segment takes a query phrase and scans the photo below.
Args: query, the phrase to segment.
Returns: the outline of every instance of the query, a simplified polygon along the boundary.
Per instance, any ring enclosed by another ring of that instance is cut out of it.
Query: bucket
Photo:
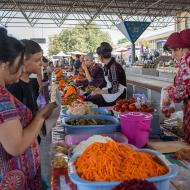
[[[145,146],[148,142],[151,129],[150,125],[151,125],[152,114],[148,113],[136,112],[126,112],[128,113],[124,113],[120,114],[119,118],[120,118],[121,131],[128,139],[129,144],[135,145],[136,147],[141,148]]]

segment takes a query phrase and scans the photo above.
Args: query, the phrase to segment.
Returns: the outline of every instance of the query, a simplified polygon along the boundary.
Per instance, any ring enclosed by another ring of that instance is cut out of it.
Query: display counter
[[[145,77],[141,75],[127,75],[128,94],[129,93],[131,93],[131,96],[136,93],[140,91],[141,89],[144,91],[151,103],[155,103],[152,100],[160,101],[159,97],[155,96],[156,93],[160,95],[161,88],[172,84],[172,80],[158,80],[157,78],[151,77]],[[61,156],[58,154],[56,154],[56,150],[61,150],[59,149],[54,149],[53,154],[51,154],[52,162],[52,166],[51,189],[54,190],[77,190],[76,187],[71,181],[68,174],[69,174],[68,168],[66,163],[67,163],[70,158],[69,147],[67,153],[68,154],[63,154],[68,156],[63,156],[63,162],[55,159],[55,155]],[[61,142],[62,144],[66,144],[65,141],[66,131],[64,126],[65,126],[64,122],[66,121],[64,118],[68,116],[63,116],[63,109],[62,111],[61,109],[59,118],[58,118],[56,126],[52,129],[52,145],[54,145]],[[188,174],[190,173],[189,162],[178,161],[173,158],[172,154],[167,154],[166,157],[168,163],[173,163],[183,168],[185,168],[185,170]],[[171,182],[169,190],[183,190],[185,189],[181,188],[178,182],[180,180],[174,178]],[[152,140],[149,140],[148,148],[154,148],[151,144]],[[54,91],[52,99],[57,98]],[[159,139],[158,143],[164,142],[163,141]],[[179,174],[184,176],[183,172]],[[132,91],[130,92],[130,87]],[[55,88],[51,88],[54,89],[55,91]],[[64,102],[63,100],[61,103]],[[65,110],[65,105],[64,108]],[[187,147],[189,146],[188,144]],[[180,172],[182,171],[181,169]]]

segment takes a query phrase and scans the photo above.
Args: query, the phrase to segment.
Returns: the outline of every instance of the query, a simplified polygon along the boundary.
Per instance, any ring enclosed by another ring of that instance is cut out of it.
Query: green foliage
[[[95,24],[88,29],[82,28],[82,25],[78,25],[73,28],[65,29],[64,29],[57,35],[55,35],[49,38],[49,48],[48,46],[49,51],[49,55],[54,55],[60,52],[60,51],[67,52],[77,51],[86,52],[96,52],[96,48],[100,45],[101,42],[105,41],[111,43],[111,39],[110,35],[106,32],[103,31]]]
[[[121,38],[123,39],[118,40],[118,44],[120,44],[130,41],[126,38]]]
[[[152,43],[149,41],[144,39],[140,39],[135,43],[140,46],[143,45],[145,46],[143,47],[147,47],[152,49],[153,47]]]

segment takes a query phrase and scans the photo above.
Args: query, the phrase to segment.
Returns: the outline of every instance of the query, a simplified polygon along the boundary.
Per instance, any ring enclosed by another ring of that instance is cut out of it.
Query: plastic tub
[[[79,134],[75,134],[71,135],[66,135],[65,138],[65,143],[69,146],[77,145],[82,141],[86,140],[90,137],[94,135],[92,134],[83,134],[77,135]],[[116,132],[117,133],[104,134],[100,134],[100,135],[109,137],[116,141],[117,142],[125,144],[128,144],[128,140],[127,139],[122,133]]]
[[[111,115],[111,111],[110,113],[107,109],[103,108],[92,108],[92,112],[96,115],[99,115],[97,114],[102,115]],[[63,109],[61,112],[61,115],[64,117],[66,117],[71,116],[66,113],[67,111],[67,109]],[[86,114],[89,115],[93,115],[91,114]]]
[[[65,122],[63,125],[63,126],[65,129],[66,134],[95,134],[106,133],[110,133],[119,132],[120,130],[119,122],[118,119],[113,116],[103,115],[87,115],[83,116],[77,115],[79,116],[69,116],[65,118]],[[74,126],[66,124],[67,121],[71,119],[80,119],[78,118],[82,118],[97,119],[108,120],[112,122],[112,124],[104,125],[80,125]]]
[[[151,124],[152,114],[139,112],[126,112],[119,115],[120,120],[121,130],[124,135],[128,138],[129,142],[129,144],[135,145],[136,147],[141,148],[145,146],[148,142],[149,138],[149,135],[151,131],[150,124]]]
[[[93,182],[82,179],[78,176],[75,169],[74,162],[79,155],[73,155],[69,161],[69,176],[72,182],[77,185],[77,190],[112,190],[115,186],[119,184],[120,182],[115,181],[111,182]],[[157,156],[161,161],[162,162],[166,165],[168,169],[168,173],[164,175],[156,177],[148,178],[145,179],[147,180],[154,183],[157,188],[157,190],[169,190],[170,182],[171,179],[177,175],[178,171],[176,165],[172,164],[171,164],[167,161],[163,155],[155,151],[148,149],[141,149],[138,151],[148,152],[152,154]]]

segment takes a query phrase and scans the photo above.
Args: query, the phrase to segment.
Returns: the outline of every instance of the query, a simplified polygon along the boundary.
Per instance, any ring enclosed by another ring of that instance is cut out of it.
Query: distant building
[[[163,46],[165,43],[169,35],[174,32],[173,29],[172,31],[166,32],[160,34],[154,35],[148,36],[150,37],[142,38],[142,39],[147,41],[152,45],[150,46],[154,49],[160,50],[161,51],[163,47]]]
[[[187,28],[190,28],[190,13],[188,12],[180,12],[182,13],[178,13],[177,16],[177,24],[175,25],[175,29],[176,31],[180,31]]]

